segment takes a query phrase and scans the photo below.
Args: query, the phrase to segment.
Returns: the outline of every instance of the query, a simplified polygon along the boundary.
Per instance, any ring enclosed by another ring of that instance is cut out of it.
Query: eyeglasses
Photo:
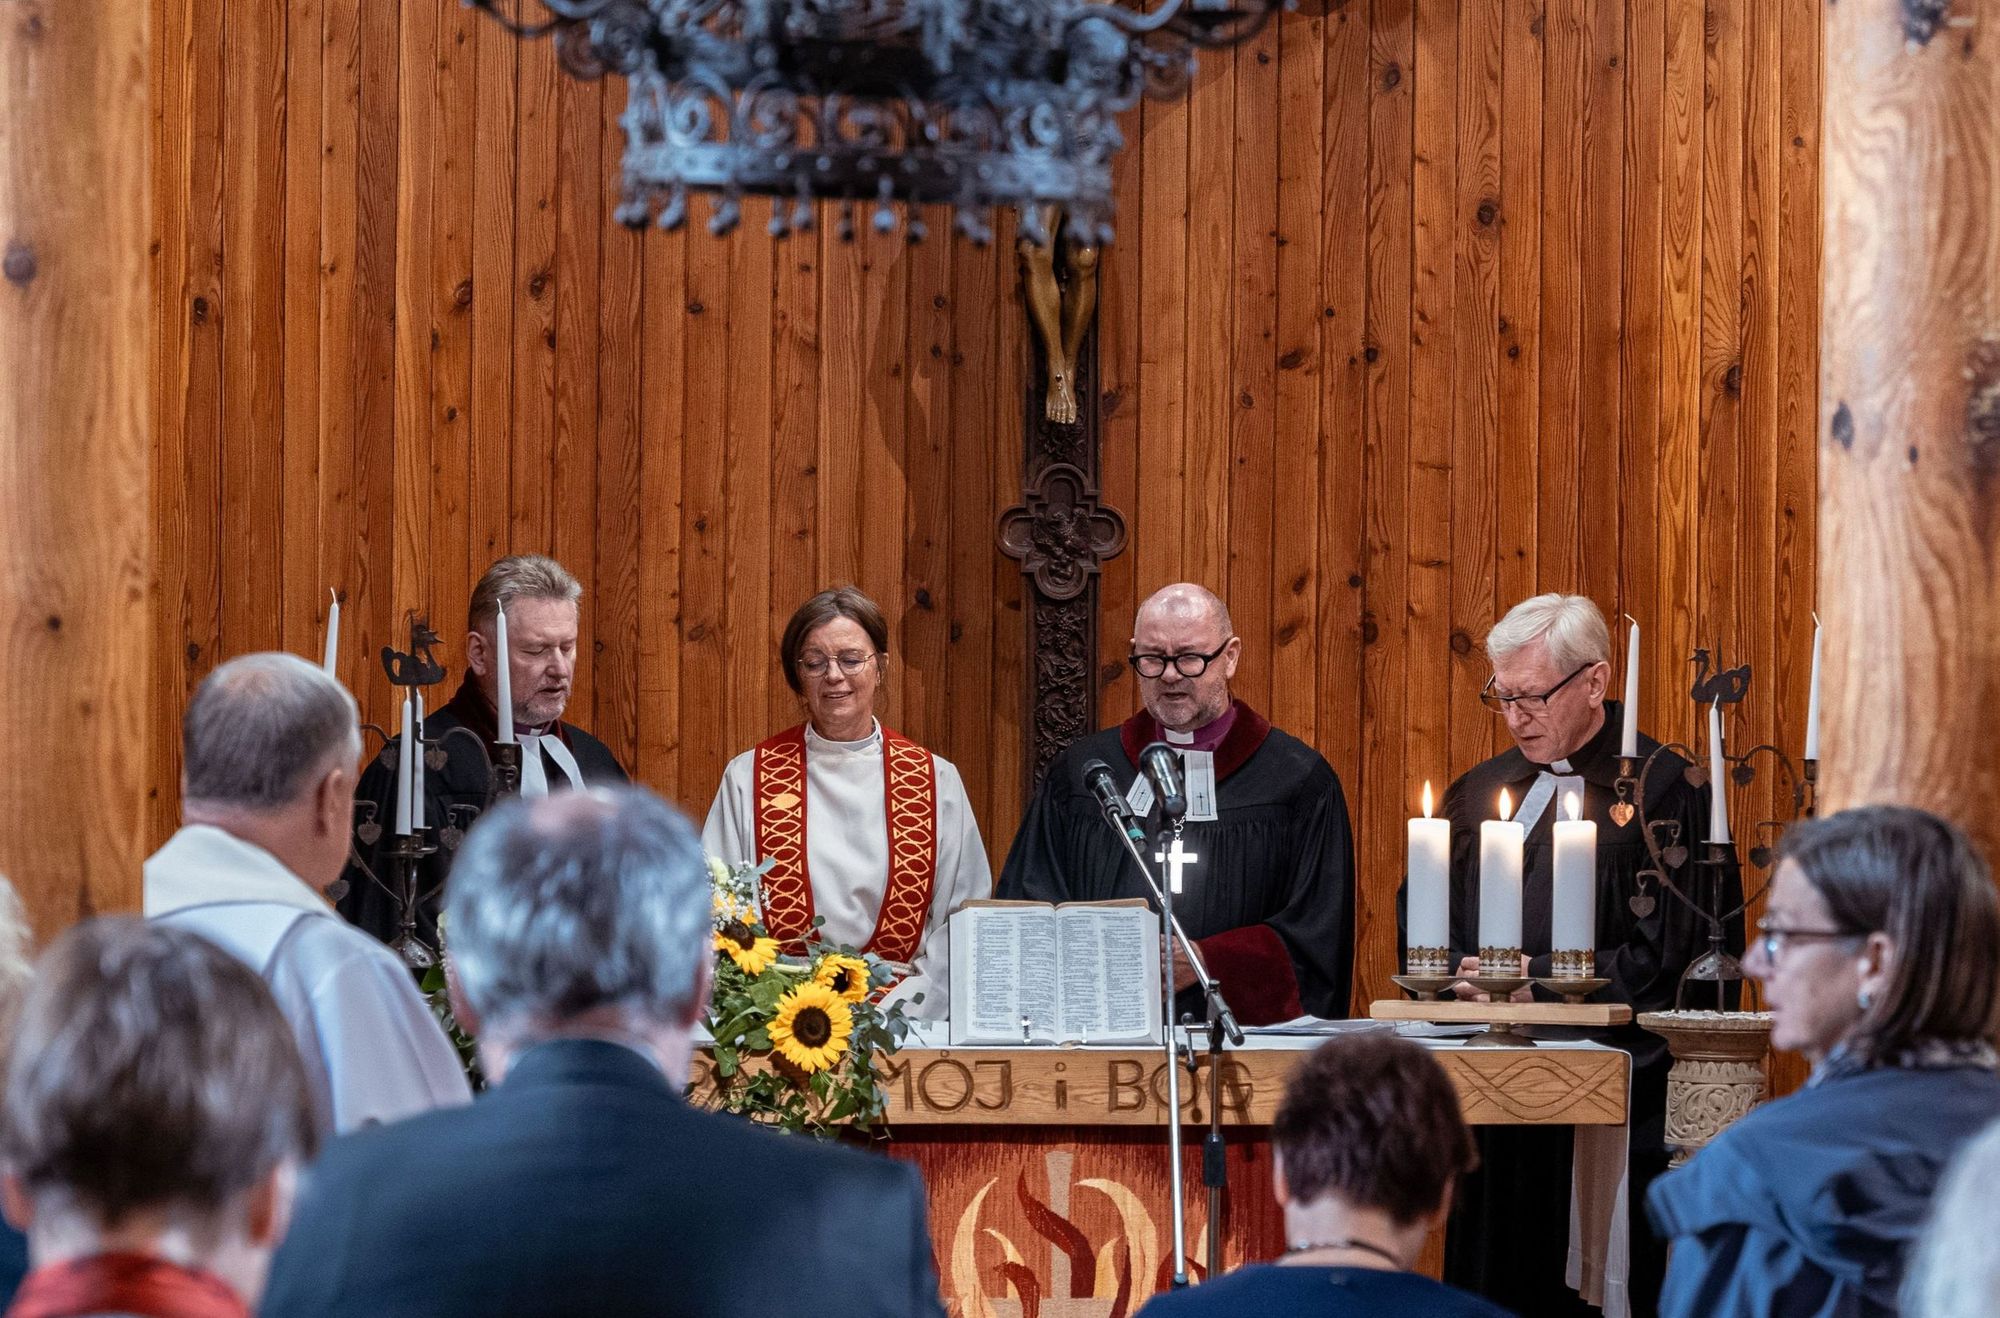
[[[1554,686],[1538,694],[1502,695],[1493,690],[1498,675],[1490,679],[1480,693],[1480,700],[1487,708],[1497,714],[1505,714],[1509,708],[1516,708],[1524,714],[1537,715],[1546,711],[1550,699],[1578,676],[1594,667],[1596,663],[1587,663],[1574,671]]]
[[[1751,942],[1767,961],[1775,962],[1785,947],[1794,942],[1855,940],[1866,936],[1862,933],[1845,930],[1822,930],[1790,928],[1774,925],[1766,917],[1756,922],[1757,937]]]
[[[1184,677],[1200,677],[1208,666],[1228,648],[1229,638],[1214,650],[1206,654],[1191,652],[1172,655],[1149,653],[1134,654],[1127,660],[1139,675],[1150,680],[1163,676],[1170,663]]]
[[[831,667],[837,665],[842,674],[850,678],[857,676],[876,659],[873,653],[845,652],[829,659],[822,656],[813,656],[800,659],[797,664],[798,670],[807,677],[816,680],[825,677]]]

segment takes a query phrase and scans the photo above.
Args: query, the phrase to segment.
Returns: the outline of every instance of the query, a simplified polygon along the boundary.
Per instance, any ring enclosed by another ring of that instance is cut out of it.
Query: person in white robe
[[[343,1132],[470,1100],[470,1093],[455,1050],[401,962],[383,945],[340,918],[326,896],[346,864],[359,746],[356,706],[344,688],[314,665],[286,654],[256,654],[224,663],[200,685],[184,717],[183,827],[143,865],[144,915],[207,937],[262,975],[295,1033],[323,1132]]]
[[[784,631],[779,652],[788,684],[802,697],[808,720],[735,757],[728,765],[702,832],[707,851],[729,865],[775,862],[760,882],[765,925],[780,940],[801,940],[822,917],[819,938],[877,954],[903,975],[883,998],[885,1005],[901,1001],[912,1018],[945,1019],[949,1010],[949,918],[967,901],[991,896],[990,864],[959,773],[950,762],[880,724],[873,711],[887,665],[887,624],[879,608],[858,590],[846,587],[821,592],[799,608]]]

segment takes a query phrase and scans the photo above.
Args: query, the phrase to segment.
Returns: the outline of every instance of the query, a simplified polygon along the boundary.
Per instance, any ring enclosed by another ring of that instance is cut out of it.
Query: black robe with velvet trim
[[[1565,1285],[1573,1134],[1569,1127],[1478,1127],[1481,1167],[1461,1181],[1447,1239],[1445,1279],[1525,1314],[1593,1313]],[[1582,817],[1597,822],[1596,975],[1611,982],[1590,1000],[1629,1004],[1638,1013],[1673,1009],[1681,973],[1709,947],[1707,922],[1655,881],[1638,878],[1651,865],[1637,814],[1623,827],[1613,821],[1623,711],[1617,702],[1606,702],[1603,728],[1567,761],[1572,774],[1583,779]],[[1666,1073],[1670,1063],[1664,1039],[1634,1024],[1603,1031],[1534,1029],[1540,1037],[1583,1036],[1624,1048],[1634,1056],[1631,1090],[1632,1313],[1651,1313],[1664,1268],[1664,1250],[1642,1227],[1645,1190],[1667,1165],[1664,1130]],[[1452,822],[1450,920],[1452,966],[1478,952],[1479,823],[1495,817],[1503,787],[1518,808],[1543,768],[1512,748],[1464,773],[1447,791],[1442,814]],[[1551,801],[1527,836],[1524,850],[1522,936],[1532,975],[1548,976],[1552,941],[1554,822],[1562,816],[1560,801]],[[1709,833],[1709,788],[1686,781],[1687,762],[1669,751],[1656,762],[1647,783],[1646,819],[1676,821],[1691,858]],[[1671,874],[1689,896],[1715,877],[1689,861]],[[1741,877],[1733,865],[1722,872],[1723,910],[1741,904]],[[1688,1007],[1715,1009],[1714,983],[1690,985]],[[1740,914],[1726,927],[1724,947],[1740,957],[1745,941]],[[1660,744],[1641,733],[1636,770]],[[1537,986],[1537,1000],[1560,1000]]]
[[[486,806],[491,788],[489,762],[466,733],[477,737],[489,756],[498,732],[493,704],[468,673],[450,703],[428,715],[424,732],[427,742],[440,742],[446,763],[425,773],[425,817],[439,849],[420,864],[417,934],[432,950],[438,947],[436,927],[445,879],[464,832]],[[401,906],[384,884],[394,884],[391,863],[382,854],[393,833],[400,745],[400,738],[393,738],[364,771],[357,787],[355,852],[380,879],[379,883],[352,861],[344,875],[349,887],[336,906],[349,921],[387,943],[398,937]],[[570,749],[588,786],[625,784],[629,779],[605,744],[574,725],[558,722],[552,732]],[[568,778],[544,753],[544,765],[552,790],[566,790]],[[364,842],[362,829],[372,823],[380,828],[373,842]]]
[[[1354,936],[1353,846],[1346,803],[1338,778],[1322,756],[1238,702],[1235,720],[1216,753],[1218,820],[1186,823],[1183,845],[1200,858],[1189,869],[1174,912],[1190,938],[1195,939],[1238,1019],[1245,1024],[1273,1023],[1301,1013],[1336,1019],[1348,1015]],[[1027,810],[995,890],[1001,899],[1065,902],[1145,897],[1149,890],[1083,782],[1083,766],[1095,758],[1106,761],[1122,793],[1138,775],[1137,753],[1161,735],[1157,723],[1143,711],[1120,726],[1079,739],[1051,763]],[[1202,1018],[1199,991],[1186,991],[1177,1007]],[[1157,811],[1146,822],[1148,834],[1157,837]]]

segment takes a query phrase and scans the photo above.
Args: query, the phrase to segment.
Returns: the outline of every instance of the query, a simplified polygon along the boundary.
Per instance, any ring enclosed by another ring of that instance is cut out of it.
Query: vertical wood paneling
[[[1018,821],[1025,682],[1019,571],[993,548],[993,516],[1017,498],[1028,341],[1010,220],[987,250],[953,239],[940,212],[920,248],[822,205],[816,230],[773,241],[758,201],[729,238],[708,235],[704,200],[684,233],[614,227],[623,86],[578,84],[452,0],[159,0],[156,581],[156,718],[169,731],[189,688],[220,656],[274,643],[316,654],[327,585],[345,598],[342,672],[377,719],[389,704],[376,655],[413,608],[429,611],[457,665],[464,598],[477,571],[506,551],[554,551],[586,580],[585,652],[575,708],[646,781],[701,814],[728,757],[798,714],[772,653],[785,616],[811,590],[851,580],[879,598],[893,626],[888,718],[958,762],[996,861]],[[1360,859],[1360,995],[1379,992],[1393,964],[1404,821],[1426,776],[1441,784],[1506,739],[1477,702],[1484,632],[1501,610],[1538,589],[1579,590],[1646,625],[1644,722],[1665,738],[1691,734],[1687,654],[1715,641],[1759,676],[1734,735],[1799,739],[1812,604],[1820,55],[1812,0],[1357,0],[1278,20],[1252,44],[1204,60],[1190,98],[1135,111],[1117,167],[1118,240],[1101,259],[1098,333],[1104,489],[1132,537],[1101,583],[1102,719],[1130,711],[1134,685],[1121,664],[1135,604],[1162,583],[1192,577],[1226,590],[1247,648],[1239,691],[1329,756],[1350,796]],[[170,735],[150,757],[154,833],[171,825],[176,767]],[[1738,802],[1768,811],[1768,782]]]

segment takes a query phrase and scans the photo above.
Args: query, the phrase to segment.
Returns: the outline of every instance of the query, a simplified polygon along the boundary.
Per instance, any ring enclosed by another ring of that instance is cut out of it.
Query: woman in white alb
[[[774,861],[762,880],[764,924],[780,941],[804,938],[816,916],[825,920],[820,937],[871,952],[907,971],[884,1000],[905,1002],[910,1016],[946,1018],[950,986],[947,920],[964,902],[991,895],[990,866],[959,774],[951,763],[881,724],[874,716],[875,698],[887,668],[888,628],[880,609],[856,588],[844,587],[822,592],[799,607],[786,626],[779,649],[787,682],[802,698],[809,720],[735,757],[727,768],[703,830],[706,850],[728,863]]]

